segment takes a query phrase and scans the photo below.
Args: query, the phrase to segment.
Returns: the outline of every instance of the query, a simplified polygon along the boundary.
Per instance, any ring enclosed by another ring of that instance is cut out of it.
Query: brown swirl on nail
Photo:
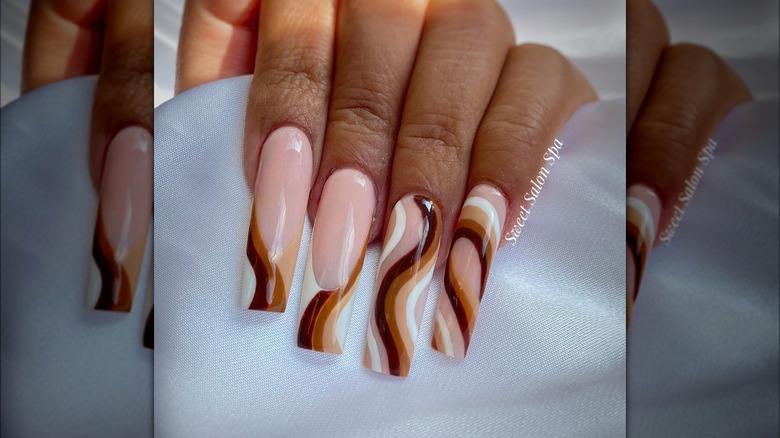
[[[341,354],[346,336],[346,328],[350,317],[351,305],[356,287],[362,268],[367,244],[367,240],[363,245],[362,253],[352,270],[344,287],[331,290],[321,290],[315,294],[305,307],[299,321],[298,342],[299,347],[322,352]],[[311,260],[312,252],[310,250],[304,282],[304,288],[315,288],[322,289],[316,282]],[[342,317],[347,319],[342,321]]]
[[[368,331],[364,363],[370,369],[397,376],[407,376],[410,367],[428,288],[433,273],[440,241],[442,224],[438,208],[433,201],[421,196],[407,196],[400,200],[393,209],[386,233],[377,282],[378,286]]]
[[[133,298],[141,268],[146,242],[146,231],[142,234],[144,238],[139,239],[126,255],[119,260],[107,236],[102,212],[99,208],[93,241],[92,255],[100,278],[99,292],[96,300],[93,304],[94,309],[123,312],[127,312],[131,310]]]
[[[266,244],[262,238],[253,207],[247,246],[247,255],[250,269],[254,275],[253,290],[246,291],[249,299],[248,309],[278,312],[284,312],[287,302],[288,289],[291,284],[297,258],[302,233],[297,233],[292,241],[272,262],[269,258],[269,252]]]
[[[444,278],[444,290],[440,295],[437,308],[432,344],[433,348],[447,355],[458,358],[464,358],[468,349],[487,281],[492,261],[498,247],[506,205],[502,195],[496,189],[486,186],[479,186],[472,191],[461,212],[453,238]]]

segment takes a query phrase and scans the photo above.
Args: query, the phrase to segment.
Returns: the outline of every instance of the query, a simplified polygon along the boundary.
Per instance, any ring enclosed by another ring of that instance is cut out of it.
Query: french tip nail
[[[507,209],[507,201],[499,190],[489,185],[483,184],[474,187],[469,193],[460,212],[446,264],[444,276],[443,289],[438,299],[432,344],[434,349],[448,356],[459,359],[465,358],[468,350],[494,257],[500,244],[501,232]]]
[[[340,354],[345,343],[357,284],[361,272],[376,201],[372,181],[361,172],[353,169],[342,169],[333,173],[325,183],[312,234],[310,249],[308,254],[299,309],[298,342],[302,348],[329,353]]]
[[[287,126],[276,129],[270,134],[263,145],[260,158],[249,230],[242,291],[242,306],[248,309],[282,313],[285,309],[297,260],[310,186],[312,167],[312,150],[307,137],[298,128]]]
[[[365,367],[388,374],[403,377],[407,375],[410,368],[429,285],[432,277],[440,242],[442,225],[440,210],[430,198],[418,195],[407,195],[399,200],[393,208],[386,231],[377,280],[377,286],[367,334],[365,360]]]
[[[141,269],[151,221],[152,199],[152,136],[146,129],[136,126],[131,126],[120,131],[108,145],[100,190],[97,217],[93,238],[92,255],[90,266],[88,292],[88,306],[93,309],[121,312],[130,312]]]

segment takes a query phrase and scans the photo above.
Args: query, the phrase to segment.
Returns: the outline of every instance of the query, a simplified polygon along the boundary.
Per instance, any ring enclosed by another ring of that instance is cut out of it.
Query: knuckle
[[[518,62],[522,63],[535,62],[555,63],[556,64],[565,65],[569,63],[565,56],[555,49],[551,47],[544,45],[532,43],[524,43],[513,47],[509,53],[508,60],[513,63]]]
[[[416,116],[415,120],[404,123],[399,134],[398,148],[416,153],[431,154],[439,155],[443,159],[459,159],[462,150],[466,149],[462,135],[458,134],[457,126],[461,123],[458,118],[452,115],[441,113],[429,113]]]
[[[499,3],[494,0],[459,0],[455,1],[438,2],[438,7],[430,8],[431,19],[448,24],[461,33],[467,29],[472,31],[484,37],[485,34],[494,34],[511,44],[515,38],[511,23],[506,13]]]
[[[668,47],[665,51],[665,55],[677,60],[683,61],[690,64],[711,67],[718,67],[721,63],[720,57],[710,49],[699,45],[687,43],[678,43]]]
[[[274,45],[274,49],[260,55],[268,67],[263,73],[265,81],[268,85],[289,90],[302,90],[319,95],[326,92],[330,78],[329,59],[329,54],[316,47],[303,46],[293,47],[281,47],[281,45]]]
[[[392,96],[378,84],[372,87],[360,86],[347,86],[341,88],[331,101],[330,122],[335,123],[337,127],[350,131],[356,131],[366,133],[391,134],[395,129],[397,116]]]
[[[532,105],[521,111],[516,108],[508,108],[501,116],[484,121],[480,129],[479,136],[480,142],[491,145],[492,148],[502,148],[507,150],[511,149],[512,155],[518,158],[535,160],[539,150],[544,146],[541,141],[548,136],[548,128],[543,117],[544,111]]]

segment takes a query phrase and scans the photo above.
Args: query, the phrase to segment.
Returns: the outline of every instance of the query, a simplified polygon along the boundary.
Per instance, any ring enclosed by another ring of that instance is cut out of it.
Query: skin
[[[512,226],[528,178],[537,173],[547,146],[577,107],[597,97],[585,79],[565,58],[552,49],[534,45],[514,47],[514,32],[504,12],[494,0],[409,0],[390,2],[363,0],[312,3],[280,0],[221,2],[209,0],[189,0],[186,5],[180,40],[177,86],[179,92],[210,81],[245,74],[254,74],[247,110],[247,135],[245,143],[245,171],[249,186],[253,186],[262,140],[277,126],[295,125],[311,138],[315,171],[309,204],[310,217],[315,218],[324,182],[339,168],[357,168],[370,177],[376,189],[377,204],[369,239],[380,237],[392,205],[407,193],[419,193],[433,198],[441,208],[444,226],[441,254],[447,253],[453,228],[468,188],[480,182],[490,182],[505,192],[510,204],[508,227]]]
[[[653,4],[644,0],[628,1],[627,56],[627,108],[628,125],[627,187],[640,183],[654,190],[661,200],[661,213],[657,230],[665,230],[673,216],[675,198],[685,187],[684,181],[694,170],[699,152],[723,118],[737,105],[751,99],[751,95],[741,80],[719,56],[707,48],[691,44],[668,45],[669,38],[663,18]],[[633,297],[627,297],[627,326],[630,321],[633,309]],[[656,232],[656,244],[660,243],[661,232]]]
[[[153,34],[152,23],[153,5],[151,1],[117,0],[33,0],[31,7],[23,57],[22,92],[25,93],[53,82],[85,75],[100,74],[93,103],[90,145],[90,170],[95,187],[99,187],[102,177],[106,148],[116,133],[127,126],[138,125],[152,132],[153,108]]]

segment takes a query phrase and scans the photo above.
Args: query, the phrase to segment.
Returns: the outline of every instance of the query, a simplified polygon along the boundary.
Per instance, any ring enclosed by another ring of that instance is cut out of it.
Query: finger
[[[741,80],[717,55],[703,47],[686,44],[678,44],[666,49],[630,135],[627,163],[627,233],[630,258],[628,273],[634,280],[629,279],[628,299],[634,299],[638,291],[647,257],[653,245],[665,239],[664,230],[669,226],[674,215],[685,206],[680,203],[691,196],[686,180],[700,179],[702,166],[713,157],[702,150],[717,125],[735,105],[750,99],[750,95]]]
[[[413,65],[425,13],[425,2],[414,0],[383,2],[372,0],[348,0],[340,2],[338,24],[335,75],[321,165],[310,198],[310,210],[315,220],[301,302],[298,343],[303,348],[340,354],[345,343],[347,324],[334,321],[349,321],[355,284],[360,273],[366,245],[380,231],[384,212],[389,165],[401,116],[404,97]]]
[[[586,78],[560,53],[548,47],[527,43],[511,49],[495,92],[477,133],[469,173],[469,193],[461,210],[445,270],[444,289],[439,296],[434,330],[433,347],[444,354],[459,358],[465,357],[474,327],[493,258],[502,240],[516,241],[541,188],[550,174],[550,168],[559,160],[562,144],[554,138],[568,119],[581,105],[597,98]]]
[[[254,183],[254,198],[244,273],[243,304],[245,308],[282,312],[285,308],[297,256],[311,183],[318,165],[325,127],[330,88],[335,27],[335,1],[265,0],[261,4],[257,61],[247,106],[244,149],[245,170],[249,181]]]
[[[664,20],[657,8],[648,0],[629,0],[627,4],[627,38],[626,43],[627,67],[627,131],[630,131],[648,88],[652,80],[654,72],[664,49],[669,43],[669,36]]]
[[[105,0],[32,0],[25,39],[23,55],[21,92],[25,93],[50,83],[70,78],[97,73],[99,69],[105,6]]]
[[[260,4],[259,0],[222,1],[218,0],[188,0],[185,5],[177,55],[177,67],[176,94],[202,84],[225,78],[249,74],[253,72],[257,47],[257,28]]]
[[[508,18],[494,1],[467,1],[433,0],[428,7],[423,33],[406,100],[393,159],[389,201],[394,207],[389,217],[379,271],[374,309],[370,323],[364,364],[371,369],[394,375],[404,376],[408,374],[429,281],[432,275],[440,245],[448,245],[455,210],[460,206],[465,189],[470,152],[475,133],[493,92],[508,50],[515,40]]]
[[[93,246],[92,281],[88,292],[89,306],[98,309],[128,312],[131,308],[144,257],[151,219],[152,199],[152,165],[153,57],[152,0],[108,0],[106,15],[106,28],[100,74],[93,102],[90,147],[90,166],[95,183],[99,190],[99,204]]]

